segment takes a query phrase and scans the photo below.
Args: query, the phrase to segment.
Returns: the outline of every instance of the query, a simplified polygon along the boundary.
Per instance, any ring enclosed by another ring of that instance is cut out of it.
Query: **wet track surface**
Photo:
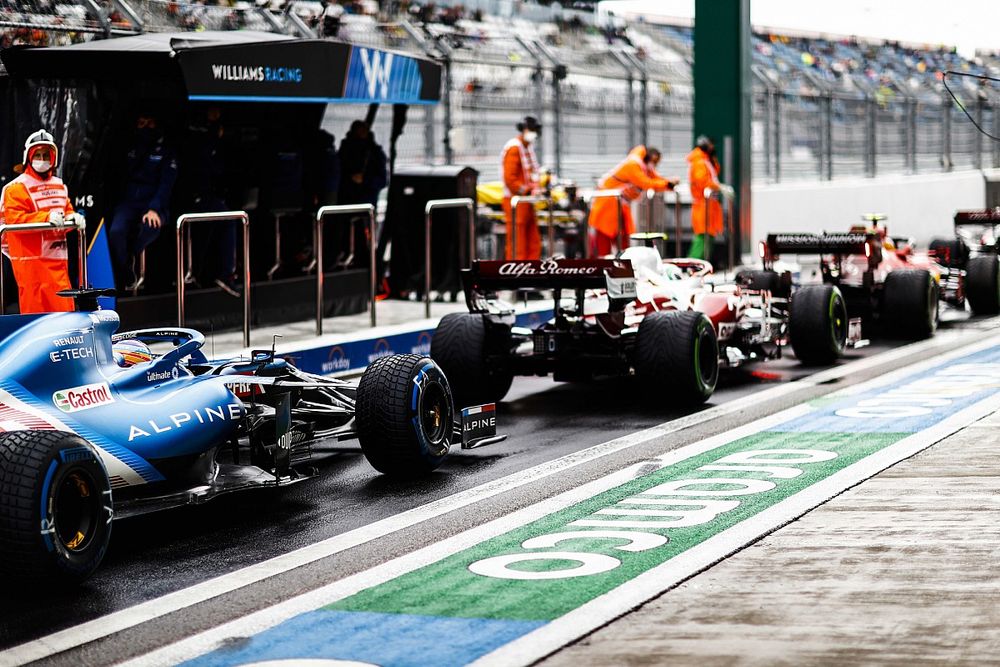
[[[318,464],[319,476],[278,492],[260,491],[220,498],[202,507],[187,508],[116,522],[110,550],[97,574],[82,589],[36,595],[4,593],[0,621],[0,648],[6,648],[108,614],[342,533],[533,466],[690,413],[699,409],[673,407],[642,399],[638,385],[622,380],[575,384],[556,384],[549,378],[517,378],[507,398],[498,406],[499,428],[510,436],[506,442],[479,450],[455,453],[431,478],[410,482],[395,482],[380,476],[368,465],[358,448],[347,442]],[[802,368],[792,357],[723,373],[718,388],[708,406],[734,401],[774,384],[799,380],[821,369]],[[847,360],[868,356],[899,345],[888,340],[848,354]]]

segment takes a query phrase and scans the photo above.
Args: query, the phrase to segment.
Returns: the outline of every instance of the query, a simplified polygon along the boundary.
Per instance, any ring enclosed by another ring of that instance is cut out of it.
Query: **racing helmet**
[[[655,248],[640,246],[633,246],[625,249],[620,255],[620,259],[627,260],[631,262],[635,275],[638,276],[642,273],[648,272],[658,276],[661,272],[662,261],[658,252]]]
[[[119,367],[127,368],[137,364],[151,361],[153,358],[153,354],[149,347],[144,343],[135,339],[124,339],[113,343],[112,348],[114,358]]]
[[[58,164],[58,149],[55,143],[54,138],[49,132],[43,129],[39,129],[28,137],[25,142],[22,163],[27,166],[29,163],[30,155],[35,148],[42,146],[50,147],[53,153],[53,157],[51,169],[54,170]]]

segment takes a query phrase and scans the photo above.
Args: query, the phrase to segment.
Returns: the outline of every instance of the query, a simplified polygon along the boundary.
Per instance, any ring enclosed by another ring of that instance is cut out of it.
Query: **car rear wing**
[[[990,209],[958,211],[954,217],[954,225],[957,227],[967,225],[989,225],[994,226],[1000,224],[1000,207]]]
[[[881,242],[876,234],[869,232],[847,232],[843,233],[826,233],[822,234],[800,233],[770,234],[762,244],[761,255],[766,265],[770,265],[774,260],[783,254],[810,254],[846,256],[851,255],[864,255],[876,263],[881,261]]]
[[[546,259],[542,260],[475,260],[470,268],[462,271],[463,285],[471,307],[474,296],[501,290],[534,289],[570,290],[597,289],[607,290],[609,298],[616,301],[635,299],[636,289],[634,272],[630,260],[606,259]]]

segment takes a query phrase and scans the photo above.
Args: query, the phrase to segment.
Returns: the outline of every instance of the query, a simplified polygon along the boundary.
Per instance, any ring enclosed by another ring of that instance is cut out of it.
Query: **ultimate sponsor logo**
[[[341,346],[337,345],[332,347],[329,352],[327,360],[321,364],[321,371],[325,374],[341,371],[345,371],[350,369],[350,360]]]
[[[106,382],[102,382],[65,389],[54,392],[52,396],[53,404],[63,412],[72,413],[114,403],[116,401],[111,394],[109,386]]]
[[[289,67],[279,66],[275,67],[232,64],[211,64],[213,78],[218,81],[257,82],[291,83],[298,84],[302,82],[303,78],[302,69],[297,67]]]
[[[157,382],[166,381],[174,379],[178,379],[180,373],[178,368],[175,366],[168,370],[156,371],[148,371],[146,374],[146,380],[149,382]]]

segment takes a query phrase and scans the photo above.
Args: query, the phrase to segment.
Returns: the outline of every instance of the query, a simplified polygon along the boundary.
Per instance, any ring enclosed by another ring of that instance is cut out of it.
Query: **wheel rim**
[[[695,354],[696,374],[703,389],[707,391],[713,390],[716,382],[718,370],[718,346],[712,334],[712,326],[704,321],[699,325],[698,334],[695,343]]]
[[[831,296],[829,314],[833,339],[833,343],[837,350],[841,350],[844,346],[847,336],[848,321],[846,309],[843,299],[835,290]]]
[[[89,473],[81,469],[73,469],[65,475],[56,487],[52,499],[53,519],[56,536],[65,549],[71,552],[81,552],[88,548],[93,539],[101,512],[102,500],[98,485]]]
[[[936,329],[938,317],[938,306],[939,308],[936,285],[933,277],[931,277],[929,282],[928,293],[928,310],[929,314],[928,329],[932,332]]]
[[[452,410],[451,401],[447,391],[441,383],[436,381],[430,381],[425,385],[421,394],[418,407],[420,428],[425,439],[437,455],[448,451],[448,438],[453,427]]]

